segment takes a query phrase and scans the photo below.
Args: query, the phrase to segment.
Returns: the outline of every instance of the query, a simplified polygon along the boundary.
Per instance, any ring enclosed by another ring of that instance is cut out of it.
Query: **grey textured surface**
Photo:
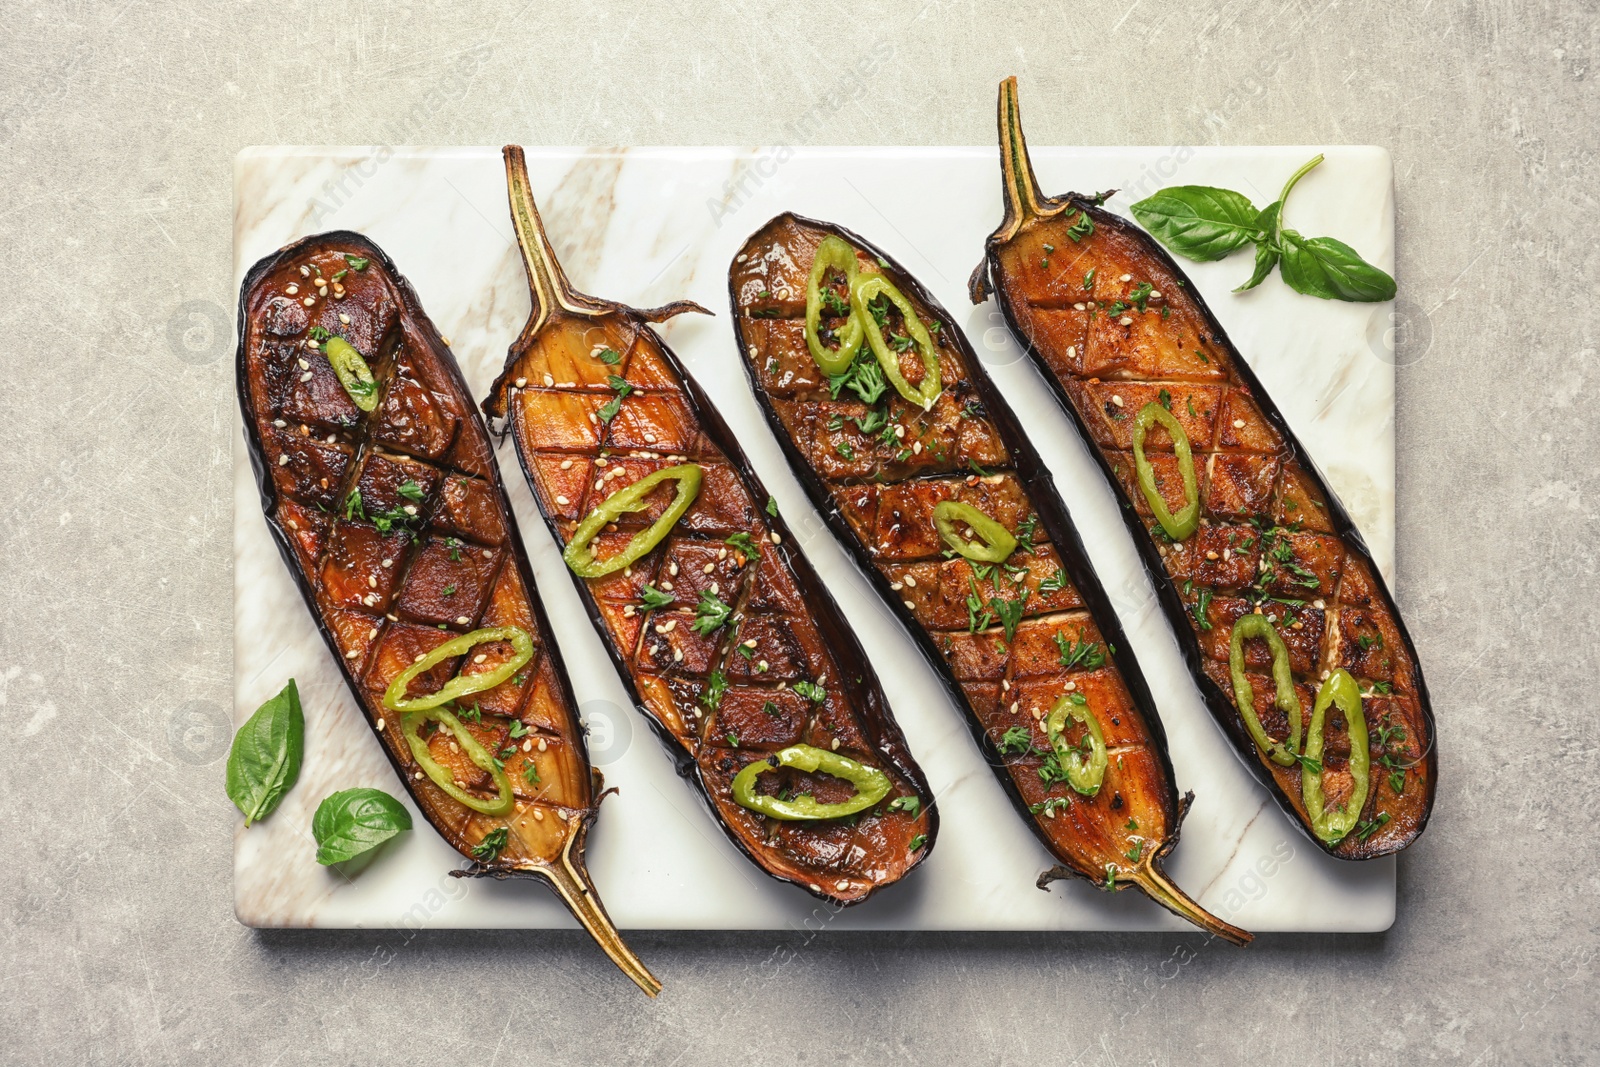
[[[1180,1064],[1252,1061],[1502,1064],[1595,1062],[1594,713],[1579,687],[1594,674],[1596,283],[1593,60],[1600,26],[1592,3],[1158,5],[1128,0],[1106,7],[829,4],[805,16],[790,4],[743,3],[716,17],[691,5],[479,5],[79,3],[0,11],[0,153],[4,355],[4,589],[0,786],[0,1060],[25,1063],[817,1062]],[[220,789],[229,685],[230,163],[250,143],[989,143],[995,82],[1020,74],[1030,131],[1040,143],[1378,143],[1395,153],[1400,224],[1399,597],[1422,649],[1443,736],[1440,801],[1431,831],[1401,861],[1400,921],[1383,937],[1267,937],[1242,953],[1189,936],[633,936],[668,990],[648,1003],[575,934],[258,934],[235,924],[229,900],[231,808]],[[846,76],[834,56],[873,56],[882,65]]]

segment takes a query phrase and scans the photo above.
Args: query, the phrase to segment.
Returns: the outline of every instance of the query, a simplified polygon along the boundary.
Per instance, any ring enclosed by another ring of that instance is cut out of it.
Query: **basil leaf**
[[[1232,292],[1238,293],[1252,289],[1260,284],[1278,264],[1280,256],[1277,240],[1278,223],[1283,202],[1280,200],[1265,208],[1257,218],[1256,223],[1262,234],[1256,241],[1256,248],[1254,272],[1248,281]]]
[[[1219,260],[1259,235],[1258,211],[1247,197],[1231,190],[1201,186],[1176,186],[1163,189],[1135,204],[1130,209],[1137,221],[1171,251],[1197,261]]]
[[[412,829],[412,820],[408,811],[398,800],[381,790],[370,788],[355,788],[334,793],[323,800],[315,812],[312,823],[312,832],[318,846],[316,857],[318,864],[327,865],[343,862],[368,851],[400,833]]]
[[[1396,284],[1391,276],[1363,260],[1355,250],[1335,239],[1326,237],[1307,239],[1294,230],[1282,230],[1281,273],[1285,282],[1298,292],[1322,298],[1361,302],[1387,301],[1396,297]]]
[[[304,719],[295,681],[291,678],[282,691],[261,705],[234,737],[226,767],[226,792],[245,816],[247,827],[269,815],[298,778],[303,753]]]

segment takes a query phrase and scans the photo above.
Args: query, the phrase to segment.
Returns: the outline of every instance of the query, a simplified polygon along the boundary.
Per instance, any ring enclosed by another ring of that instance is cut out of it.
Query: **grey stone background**
[[[241,2],[12,3],[0,12],[0,327],[9,386],[0,391],[4,611],[0,626],[0,1061],[55,1064],[632,1063],[1033,1063],[1439,1062],[1476,1065],[1595,1062],[1595,708],[1580,688],[1595,677],[1596,311],[1595,4],[1495,0],[1461,4],[1111,0],[1107,5],[740,4]],[[990,144],[995,82],[1021,74],[1031,130],[1042,143],[1379,143],[1395,153],[1399,216],[1399,596],[1422,648],[1440,717],[1443,783],[1432,829],[1401,861],[1400,921],[1382,937],[1264,937],[1244,952],[1185,936],[637,935],[630,940],[668,985],[648,1003],[575,934],[255,933],[234,923],[230,901],[230,807],[220,787],[230,688],[230,160],[249,143]],[[867,33],[893,46],[883,67],[852,82],[837,65]],[[826,124],[794,125],[814,107]]]

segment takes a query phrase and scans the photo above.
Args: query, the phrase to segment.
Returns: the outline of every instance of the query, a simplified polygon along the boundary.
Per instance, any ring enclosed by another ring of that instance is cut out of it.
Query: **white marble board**
[[[809,507],[746,387],[728,318],[726,267],[744,237],[782,209],[844,224],[890,251],[930,289],[964,328],[1047,460],[1135,646],[1166,725],[1179,786],[1198,794],[1169,871],[1210,910],[1253,931],[1383,931],[1395,917],[1395,860],[1342,863],[1311,847],[1241,764],[1201,704],[1118,516],[1111,493],[1037,374],[1009,341],[993,303],[971,307],[964,286],[1002,207],[995,148],[529,150],[531,180],[558,253],[578,288],[641,307],[694,298],[718,316],[677,318],[662,332],[724,414],[860,636],[939,802],[943,826],[932,857],[906,881],[862,906],[836,913],[801,891],[766,878],[730,845],[626,698],[532,501],[508,443],[499,458],[539,584],[590,730],[592,758],[620,793],[605,801],[588,850],[592,875],[617,925],[634,929],[736,929],[1179,930],[1185,925],[1132,891],[1109,896],[1078,880],[1033,887],[1050,858],[1015,814],[934,674]],[[568,927],[575,924],[540,885],[449,879],[462,860],[421,820],[354,879],[315,864],[308,824],[319,800],[336,790],[365,784],[406,796],[339,675],[269,537],[235,422],[235,723],[294,676],[308,721],[301,780],[271,819],[235,833],[235,902],[240,921],[262,927]],[[235,284],[257,259],[304,235],[338,228],[361,231],[384,248],[414,285],[480,398],[529,312],[527,292],[509,221],[499,149],[254,148],[235,160]],[[1231,260],[1185,266],[1351,511],[1386,575],[1393,579],[1394,497],[1392,306],[1331,303],[1293,294],[1275,277],[1247,296],[1229,293],[1251,270],[1247,252]],[[1046,191],[1127,189],[1107,205],[1117,211],[1163,184],[1215,184],[1243,190],[1264,206],[1291,171],[1319,150],[1329,158],[1297,187],[1292,223],[1303,232],[1333,234],[1393,271],[1392,161],[1381,148],[1035,148],[1032,153]]]

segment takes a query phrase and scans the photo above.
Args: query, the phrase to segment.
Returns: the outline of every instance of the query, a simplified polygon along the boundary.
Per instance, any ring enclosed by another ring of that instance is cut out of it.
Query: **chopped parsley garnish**
[[[660,610],[673,603],[673,596],[647,584],[641,592],[641,603],[648,610]]]
[[[606,347],[597,352],[595,356],[607,365],[617,365],[620,361],[620,354],[610,347]]]
[[[508,842],[508,829],[504,827],[499,827],[485,835],[481,842],[471,850],[474,857],[485,862],[491,862],[497,858]]]
[[[1378,814],[1374,819],[1360,822],[1355,827],[1353,832],[1358,839],[1364,842],[1390,821],[1392,817],[1386,812]]]
[[[890,812],[904,811],[914,819],[920,814],[922,803],[919,797],[911,795],[896,798],[889,803],[886,810]]]
[[[749,559],[753,560],[760,558],[760,549],[749,533],[739,532],[725,539],[725,543],[733,547]]]
[[[920,850],[926,842],[926,834],[917,834],[909,843],[909,851],[914,852]]]
[[[1005,755],[1016,755],[1033,753],[1037,751],[1033,745],[1031,732],[1027,727],[1019,726],[1014,726],[1007,729],[997,744],[998,750]]]
[[[708,590],[702,590],[697,604],[695,621],[691,624],[693,629],[703,636],[707,636],[727,623],[733,608]]]
[[[1069,238],[1075,243],[1081,242],[1082,239],[1092,234],[1095,228],[1093,222],[1085,212],[1080,211],[1079,216],[1068,231]]]
[[[398,494],[414,502],[419,503],[425,499],[425,491],[414,481],[409,479],[400,485],[397,490]]]
[[[353,270],[360,271],[364,271],[369,264],[369,259],[362,257],[358,257],[346,256],[346,261]]]
[[[1052,817],[1071,808],[1071,799],[1066,797],[1053,797],[1029,806],[1029,811],[1033,814],[1038,815],[1042,814],[1048,817]]]
[[[777,517],[778,513],[778,507],[775,498],[769,495],[765,508],[766,513],[771,517]]]
[[[728,680],[721,670],[713,670],[708,676],[706,684],[699,697],[699,702],[712,711],[717,709],[728,687]]]
[[[825,700],[827,694],[825,688],[817,683],[805,680],[801,680],[792,684],[791,688],[798,695],[815,703],[820,703]]]
[[[1059,651],[1060,664],[1065,670],[1077,667],[1088,670],[1096,669],[1104,665],[1105,657],[1097,642],[1068,641],[1063,633],[1058,632],[1053,636]]]

